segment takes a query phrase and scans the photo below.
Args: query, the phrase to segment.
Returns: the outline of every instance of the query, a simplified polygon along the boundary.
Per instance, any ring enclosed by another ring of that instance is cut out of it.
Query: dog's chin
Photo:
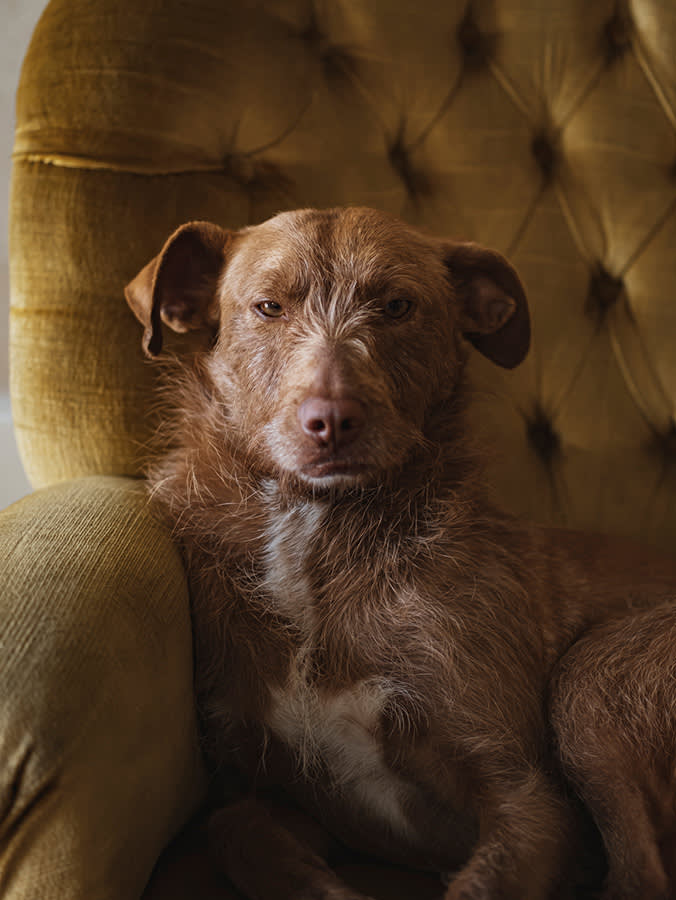
[[[349,460],[331,459],[323,461],[304,464],[297,469],[295,473],[301,482],[305,483],[315,491],[327,491],[338,492],[366,486],[373,478],[373,472],[372,467],[363,462]]]

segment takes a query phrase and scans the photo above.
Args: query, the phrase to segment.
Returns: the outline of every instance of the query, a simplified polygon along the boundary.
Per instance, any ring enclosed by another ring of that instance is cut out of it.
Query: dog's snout
[[[298,415],[300,425],[304,433],[310,437],[317,445],[334,449],[342,448],[357,438],[365,424],[365,413],[362,404],[354,398],[346,397],[331,399],[320,397],[310,397],[303,402],[299,408]]]

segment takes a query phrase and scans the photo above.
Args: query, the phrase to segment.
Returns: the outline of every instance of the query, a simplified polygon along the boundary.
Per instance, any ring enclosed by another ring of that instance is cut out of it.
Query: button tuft
[[[320,57],[324,76],[331,87],[339,93],[344,93],[346,88],[353,85],[358,81],[365,79],[360,60],[349,47],[334,44],[326,46]]]
[[[608,312],[618,300],[624,288],[623,280],[610,274],[600,262],[591,273],[585,309],[586,313],[599,323],[603,321]]]
[[[531,446],[543,463],[548,466],[552,464],[559,455],[561,450],[560,438],[554,429],[550,418],[538,402],[532,415],[526,422],[527,437]]]
[[[416,202],[432,193],[432,183],[429,177],[413,163],[410,151],[406,146],[404,140],[404,127],[403,124],[397,135],[390,144],[387,151],[388,159],[392,167],[401,179],[410,198]]]
[[[651,442],[651,447],[661,458],[664,463],[670,466],[676,464],[676,422],[672,422],[670,426],[667,430],[660,432],[655,432]]]
[[[298,33],[299,37],[319,60],[324,76],[331,88],[340,93],[344,93],[347,86],[364,77],[361,63],[355,50],[349,46],[331,42],[325,31],[320,26],[316,10],[312,5],[307,23]]]
[[[457,29],[457,39],[466,69],[477,70],[484,68],[495,53],[497,35],[484,32],[479,27],[470,4],[467,8],[464,16]]]
[[[316,48],[323,49],[328,42],[327,38],[324,32],[320,27],[315,6],[311,5],[309,16],[307,23],[298,33],[299,38],[309,45]]]
[[[559,156],[556,141],[549,133],[542,131],[533,138],[531,145],[531,151],[537,165],[541,172],[544,179],[547,183],[551,181],[555,173],[559,160]]]
[[[603,48],[607,65],[611,65],[623,57],[631,47],[632,41],[632,22],[623,0],[618,0],[614,13],[603,29]]]

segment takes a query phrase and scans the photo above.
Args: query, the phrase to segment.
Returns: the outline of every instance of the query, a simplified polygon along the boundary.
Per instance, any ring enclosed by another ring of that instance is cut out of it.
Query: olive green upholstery
[[[51,0],[34,34],[19,84],[11,208],[11,391],[18,441],[29,478],[44,491],[11,510],[0,522],[11,589],[0,595],[3,606],[1,675],[7,709],[0,721],[0,894],[9,898],[136,898],[162,845],[201,798],[201,778],[192,775],[188,602],[175,550],[132,489],[150,430],[154,371],[142,357],[139,327],[123,300],[122,288],[182,221],[199,218],[238,228],[286,208],[356,203],[381,207],[437,234],[478,240],[506,252],[524,276],[532,307],[534,338],[530,358],[515,372],[498,371],[477,356],[470,364],[477,392],[473,413],[493,454],[489,471],[498,497],[512,510],[542,521],[630,534],[673,549],[676,537],[676,11],[673,0],[335,0]],[[73,673],[55,663],[59,653],[86,654],[82,678],[111,702],[74,687]],[[103,754],[104,728],[126,730],[128,741]],[[148,755],[129,767],[130,749],[148,740]],[[96,851],[88,868],[80,856],[89,832]],[[100,820],[94,833],[83,804],[87,795]],[[63,772],[58,794],[45,787],[55,771]],[[138,816],[127,804],[143,780]],[[129,666],[110,662],[108,642]],[[124,675],[119,702],[113,699],[117,675]],[[132,706],[133,678],[138,685],[138,707]],[[134,555],[137,541],[153,556]],[[96,556],[107,540],[116,550]]]
[[[5,900],[44,900],[76,897],[115,900],[140,896],[162,845],[172,837],[201,801],[205,779],[197,743],[192,696],[192,655],[187,587],[180,556],[165,529],[151,517],[142,486],[130,479],[94,476],[41,490],[0,513],[0,685],[0,896]]]

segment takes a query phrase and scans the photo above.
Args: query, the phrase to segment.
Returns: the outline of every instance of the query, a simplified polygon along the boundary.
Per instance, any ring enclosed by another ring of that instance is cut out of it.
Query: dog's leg
[[[673,744],[674,642],[676,635],[676,610],[657,608],[615,621],[593,630],[574,645],[561,662],[552,683],[550,710],[563,769],[594,817],[608,854],[609,872],[603,900],[670,900],[676,897],[676,885],[672,885],[666,868],[676,869],[669,839],[676,823],[674,808]]]
[[[479,843],[469,861],[458,873],[449,886],[445,900],[549,900],[553,897],[561,879],[563,867],[571,845],[572,813],[543,774],[533,771],[526,775],[516,776],[507,784],[492,785],[486,792],[486,802],[481,812]]]
[[[605,735],[600,728],[591,741],[588,735],[584,738],[584,747],[579,745],[572,751],[577,754],[574,759],[568,758],[565,770],[592,814],[602,835],[609,861],[609,872],[603,900],[669,900],[673,897],[659,848],[659,839],[652,821],[645,794],[636,786],[633,773],[626,771],[622,761],[617,758],[613,735]],[[558,731],[561,737],[566,738],[565,728]]]
[[[602,833],[610,861],[609,876],[601,900],[673,900],[674,894],[670,888],[659,850],[657,838],[646,807],[645,798],[631,783],[619,784],[613,779],[612,783],[604,785],[600,782],[595,783],[592,791],[586,791],[589,805]]]
[[[272,810],[261,801],[250,797],[215,812],[210,821],[209,830],[211,854],[217,866],[249,900],[368,900],[365,896],[351,889],[334,873],[327,863],[330,841],[319,825],[295,811],[286,811],[275,806]]]

